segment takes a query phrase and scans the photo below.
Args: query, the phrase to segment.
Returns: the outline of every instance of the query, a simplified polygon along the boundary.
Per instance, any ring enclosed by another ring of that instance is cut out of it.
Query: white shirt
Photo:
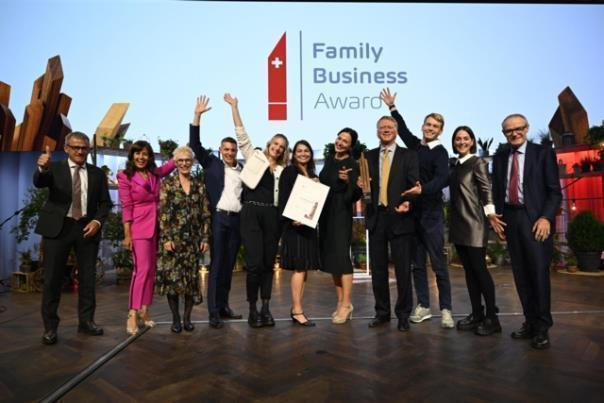
[[[238,163],[234,168],[225,164],[224,167],[225,172],[224,179],[224,187],[220,198],[216,207],[221,210],[232,212],[240,212],[241,208],[241,204],[242,182],[240,177],[241,167]]]
[[[439,139],[436,139],[426,143],[422,138],[421,144],[427,146],[430,150],[437,146],[442,144]]]
[[[524,204],[523,189],[523,181],[525,156],[526,154],[527,140],[517,149],[518,153],[517,160],[518,158],[519,181],[518,200],[520,204]],[[514,152],[510,152],[508,159],[507,173],[506,178],[506,192],[505,201],[509,203],[509,186],[510,176]]]
[[[86,163],[84,163],[79,171],[81,188],[81,201],[82,217],[87,216],[87,204],[88,182],[88,178],[86,166]],[[68,164],[70,168],[70,172],[72,177],[72,183],[73,185],[75,169],[78,165],[70,159],[68,159]],[[66,216],[73,217],[72,212],[72,207],[71,205]]]

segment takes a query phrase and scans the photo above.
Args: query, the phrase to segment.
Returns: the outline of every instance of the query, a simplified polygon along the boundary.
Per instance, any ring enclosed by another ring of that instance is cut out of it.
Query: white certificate
[[[269,162],[263,151],[255,150],[249,159],[247,159],[245,165],[240,173],[240,177],[243,183],[251,189],[255,189],[257,185],[262,177],[265,171],[269,166]]]
[[[316,228],[320,216],[327,196],[329,191],[329,187],[313,180],[302,175],[298,175],[282,215],[312,228]]]

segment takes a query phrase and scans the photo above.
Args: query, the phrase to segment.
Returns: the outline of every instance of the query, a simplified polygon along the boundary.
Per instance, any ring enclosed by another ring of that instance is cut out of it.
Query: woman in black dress
[[[290,315],[293,322],[302,326],[315,326],[315,323],[307,318],[302,307],[302,299],[304,291],[304,287],[307,277],[307,270],[316,270],[320,268],[319,250],[317,233],[316,229],[307,226],[282,216],[284,227],[282,238],[281,259],[281,265],[284,269],[293,271],[291,279],[292,307]],[[279,207],[282,214],[298,175],[301,175],[319,181],[315,171],[314,156],[311,146],[306,140],[300,140],[294,145],[291,165],[285,168],[281,175],[279,186],[280,191],[279,198]]]
[[[450,240],[455,246],[464,268],[467,286],[472,306],[472,313],[457,323],[458,330],[474,330],[476,334],[484,336],[502,331],[496,313],[494,284],[485,262],[486,247],[488,240],[487,221],[494,228],[503,229],[504,224],[496,214],[491,193],[486,161],[474,155],[476,151],[476,140],[472,129],[466,126],[460,126],[453,132],[452,145],[459,158],[450,172],[449,183],[451,199],[450,226]],[[486,317],[481,302],[483,296],[486,307]]]
[[[342,324],[351,319],[353,308],[351,302],[352,280],[353,267],[350,257],[350,252],[352,229],[353,205],[362,195],[361,190],[356,184],[359,173],[358,165],[351,155],[351,151],[358,138],[357,132],[349,128],[344,128],[339,132],[335,141],[335,154],[327,157],[323,168],[320,174],[320,182],[331,187],[319,223],[319,233],[322,270],[332,274],[338,300],[337,308],[332,315],[332,324]]]
[[[247,161],[253,158],[263,159],[269,163],[256,186],[252,189],[244,183],[243,187],[240,231],[245,252],[246,268],[247,272],[246,281],[247,298],[249,305],[248,323],[251,327],[256,328],[275,325],[274,319],[269,309],[269,301],[271,297],[274,265],[277,252],[280,233],[280,225],[278,205],[279,199],[279,178],[288,159],[288,139],[282,134],[276,134],[267,142],[264,151],[255,150],[249,137],[243,126],[238,107],[238,100],[227,93],[223,98],[231,107],[239,148]],[[259,292],[262,303],[261,312],[257,310],[257,301]]]

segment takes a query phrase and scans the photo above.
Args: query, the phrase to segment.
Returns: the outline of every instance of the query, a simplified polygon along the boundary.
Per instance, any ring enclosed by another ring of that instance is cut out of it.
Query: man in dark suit
[[[394,311],[398,319],[398,330],[403,331],[409,330],[409,317],[412,307],[412,293],[410,272],[412,236],[415,230],[414,219],[410,213],[410,197],[402,196],[403,192],[413,187],[419,179],[419,170],[417,153],[400,147],[396,145],[397,129],[397,121],[389,116],[382,116],[377,123],[377,135],[380,141],[380,146],[366,153],[371,182],[371,202],[366,209],[366,224],[369,231],[369,242],[372,271],[372,283],[375,300],[375,317],[369,322],[369,327],[375,327],[391,321],[388,260],[388,245],[389,243],[396,275],[398,296]]]
[[[494,156],[493,169],[493,197],[497,213],[502,214],[506,227],[494,228],[500,238],[507,240],[516,287],[523,309],[525,320],[520,330],[512,332],[511,337],[515,339],[531,339],[531,345],[537,349],[549,348],[548,330],[552,325],[549,269],[553,251],[553,236],[555,232],[555,219],[562,197],[555,154],[552,148],[527,142],[529,123],[522,114],[511,114],[502,121],[502,130],[510,146]]]
[[[103,329],[95,324],[94,319],[95,305],[95,280],[96,262],[100,238],[100,229],[112,207],[105,174],[101,169],[86,162],[89,149],[89,138],[82,132],[72,132],[66,136],[64,150],[68,155],[68,160],[50,162],[51,154],[48,146],[37,162],[38,168],[34,173],[33,182],[37,188],[49,188],[48,199],[39,214],[39,218],[35,232],[43,236],[43,253],[44,281],[42,303],[42,314],[45,330],[42,342],[49,345],[57,343],[57,330],[60,319],[57,313],[60,300],[65,267],[70,250],[74,248],[77,260],[79,281],[78,315],[79,319],[78,331],[91,335],[103,335]]]
[[[211,263],[208,284],[208,295],[209,325],[214,328],[222,328],[224,323],[221,318],[241,319],[242,315],[234,313],[229,306],[228,299],[231,286],[232,273],[240,243],[240,219],[242,183],[240,177],[241,167],[236,158],[238,150],[236,139],[228,137],[223,139],[219,149],[222,160],[203,147],[200,141],[199,128],[202,114],[211,109],[208,105],[209,100],[205,95],[197,98],[193,122],[190,126],[189,146],[193,149],[197,159],[204,169],[204,179],[208,195],[212,217]]]

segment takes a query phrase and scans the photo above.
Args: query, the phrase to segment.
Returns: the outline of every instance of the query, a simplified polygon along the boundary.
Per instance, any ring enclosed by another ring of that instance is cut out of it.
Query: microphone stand
[[[14,217],[16,216],[26,208],[22,208],[16,211],[10,216],[0,223],[0,231],[4,225],[5,224],[9,221]]]

